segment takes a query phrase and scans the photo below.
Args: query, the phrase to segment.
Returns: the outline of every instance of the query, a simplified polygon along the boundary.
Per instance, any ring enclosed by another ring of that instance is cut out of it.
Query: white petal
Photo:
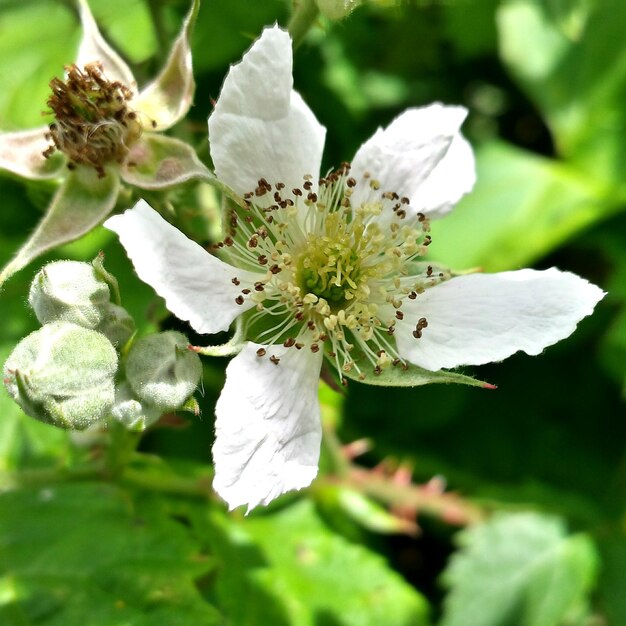
[[[453,139],[446,153],[424,181],[413,196],[409,196],[413,209],[426,215],[432,219],[439,218],[450,212],[463,195],[471,191],[476,181],[475,161],[472,146],[458,133]]]
[[[299,95],[292,88],[292,49],[289,35],[277,27],[267,28],[239,63],[231,67],[214,110],[209,119],[209,136],[211,153],[217,177],[240,194],[254,190],[262,176],[270,183],[283,182],[288,190],[301,186],[306,173],[318,178],[324,142],[325,130]]]
[[[111,81],[119,81],[135,93],[137,85],[132,72],[126,63],[116,51],[105,41],[100,32],[86,0],[79,0],[80,14],[83,31],[83,36],[79,46],[76,64],[81,69],[88,63],[98,62],[102,63],[104,74]]]
[[[474,163],[471,151],[468,159],[467,146],[458,131],[468,112],[463,107],[434,104],[426,107],[409,109],[399,116],[384,130],[380,128],[357,152],[352,163],[351,175],[358,181],[351,199],[353,206],[368,201],[373,195],[367,179],[362,176],[366,173],[379,182],[381,191],[392,191],[409,198],[413,211],[436,216],[441,205],[455,202],[466,190],[473,173]],[[451,160],[447,165],[443,162],[452,143],[457,143]],[[427,184],[430,174],[436,175],[433,184]],[[435,172],[439,165],[444,168],[438,177]]]
[[[552,268],[546,271],[524,270],[494,274],[475,274],[457,277],[428,289],[414,300],[406,300],[403,305],[404,319],[395,332],[399,353],[411,362],[432,371],[464,365],[477,365],[501,360],[520,350],[535,356],[546,347],[569,336],[575,329],[578,322],[591,313],[604,294],[598,287],[575,275]],[[412,329],[422,316],[429,321],[419,340],[412,336]]]
[[[259,278],[257,274],[235,268],[214,257],[165,220],[144,201],[140,200],[135,207],[107,220],[104,225],[119,235],[120,240],[133,264],[139,277],[164,298],[167,308],[179,318],[189,322],[198,333],[214,333],[227,330],[234,319],[255,304],[248,299],[240,306],[235,301],[244,286],[252,287]],[[234,276],[242,282],[238,287],[231,282]]]
[[[213,449],[215,468],[214,488],[232,509],[243,504],[248,504],[248,511],[260,504],[267,504],[284,492],[308,486],[317,474],[321,435],[320,412],[318,397],[319,374],[322,360],[321,352],[315,354],[305,348],[301,350],[279,346],[262,346],[249,342],[239,355],[232,360],[226,370],[226,382],[216,407],[216,439]],[[256,351],[261,348],[267,349],[266,355],[260,358]],[[276,365],[268,359],[273,354],[281,361]]]

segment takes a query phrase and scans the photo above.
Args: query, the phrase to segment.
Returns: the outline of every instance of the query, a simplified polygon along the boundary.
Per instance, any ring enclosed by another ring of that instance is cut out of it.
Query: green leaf
[[[74,171],[70,171],[66,179],[57,192],[46,214],[30,237],[22,246],[14,257],[0,272],[0,286],[12,275],[49,250],[79,238],[94,228],[110,213],[116,202],[120,184],[117,171],[113,168],[102,178],[98,178],[95,170],[79,165]]]
[[[623,529],[618,529],[600,538],[600,549],[602,556],[602,569],[598,593],[601,606],[606,613],[607,619],[607,624],[626,624],[626,595],[624,591],[626,587],[626,534]]]
[[[626,6],[621,0],[604,0],[600,2],[579,1],[567,3],[567,11],[555,9],[555,1],[548,3],[535,0],[514,0],[500,5],[497,16],[502,58],[522,86],[541,110],[553,134],[558,151],[602,179],[623,183],[626,158],[626,109],[623,105],[626,98],[626,49],[606,44],[621,40]]]
[[[6,493],[0,496],[0,588],[2,595],[0,623],[7,626],[96,626],[154,626],[207,626],[224,623],[217,611],[201,597],[195,585],[197,579],[212,569],[212,564],[190,537],[185,527],[172,518],[164,503],[131,498],[130,494],[107,484],[72,484]]]
[[[577,233],[616,210],[620,200],[611,196],[606,189],[580,172],[565,165],[500,142],[490,142],[477,149],[477,167],[478,181],[474,190],[460,202],[451,215],[431,223],[433,242],[429,251],[438,261],[456,269],[481,268],[487,271],[514,269],[527,265],[549,252]]]
[[[0,11],[0,75],[2,79],[2,88],[0,92],[0,129],[9,130],[42,125],[41,111],[45,109],[45,103],[50,92],[48,83],[53,77],[62,75],[64,65],[73,62],[78,38],[77,22],[68,7],[52,0],[43,0],[39,2],[16,2]],[[45,36],[41,35],[45,24]]]
[[[218,563],[215,593],[215,602],[228,614],[233,626],[255,626],[269,624],[273,626],[316,626],[323,623],[339,626],[422,626],[428,623],[426,601],[384,563],[383,559],[331,532],[318,517],[311,502],[302,501],[267,516],[251,517],[245,519],[215,514],[207,520],[202,512],[195,517],[201,532],[206,533]]]
[[[519,626],[559,626],[572,613],[584,605],[596,575],[597,555],[594,545],[588,536],[582,534],[568,535],[560,519],[532,513],[520,514],[499,514],[487,522],[459,533],[458,540],[461,550],[453,556],[443,575],[443,581],[450,590],[444,602],[444,615],[441,626],[465,626],[472,624],[483,626],[501,626],[508,624]]]

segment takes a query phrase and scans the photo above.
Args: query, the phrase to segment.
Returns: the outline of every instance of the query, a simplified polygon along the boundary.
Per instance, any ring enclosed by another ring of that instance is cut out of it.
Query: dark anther
[[[244,297],[240,295],[235,299],[235,302],[239,305],[243,305],[244,301]]]
[[[261,357],[265,356],[266,352],[266,349],[263,348],[259,348],[256,352],[257,356]]]
[[[233,284],[237,286],[240,285],[240,282],[238,278],[234,277],[231,281]]]
[[[263,255],[260,255],[257,260],[260,265],[265,265],[268,263],[268,259],[267,256]]]
[[[312,344],[311,344],[310,348],[313,353],[317,353],[319,350],[320,349],[318,344],[314,343]]]
[[[289,337],[283,342],[284,347],[288,348],[294,346],[296,343],[295,339],[291,337]]]
[[[272,355],[271,357],[270,355],[270,360],[273,364],[278,365],[280,361],[280,358],[279,358],[274,355]]]
[[[396,310],[395,315],[398,320],[402,320],[404,317],[404,315],[402,311],[398,310]]]

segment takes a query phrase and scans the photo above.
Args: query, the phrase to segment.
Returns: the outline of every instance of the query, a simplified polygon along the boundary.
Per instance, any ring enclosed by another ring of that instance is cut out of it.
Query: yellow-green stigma
[[[354,369],[363,378],[363,368],[369,365],[378,374],[387,366],[405,366],[393,339],[395,328],[403,319],[402,305],[406,298],[413,300],[427,287],[449,277],[418,261],[430,243],[428,220],[421,214],[407,217],[408,200],[393,192],[379,190],[380,185],[369,176],[359,181],[349,177],[349,165],[345,164],[338,170],[321,179],[315,191],[310,177],[305,177],[302,187],[284,192],[285,185],[279,182],[273,186],[264,179],[259,180],[257,189],[245,195],[246,210],[231,215],[231,235],[219,244],[233,265],[257,273],[259,279],[252,285],[241,285],[241,292],[235,301],[241,305],[251,299],[256,306],[247,318],[248,338],[266,346],[277,344],[296,349],[322,350],[334,363],[341,377]],[[351,199],[356,185],[367,185],[367,200],[353,206]],[[427,325],[427,320],[419,318],[412,335],[418,340]],[[259,352],[260,357],[268,355],[277,360],[263,347]],[[232,283],[240,285],[239,277],[233,276]]]
[[[53,143],[43,154],[49,158],[57,149],[68,157],[68,168],[73,169],[77,163],[94,167],[100,177],[105,176],[105,166],[110,163],[123,163],[131,147],[141,135],[142,127],[136,113],[127,105],[133,94],[128,87],[117,81],[111,82],[104,77],[101,63],[91,63],[80,69],[75,65],[66,68],[68,77],[63,81],[55,77],[50,84],[52,94],[47,102],[55,117],[55,122],[50,124],[47,139]]]

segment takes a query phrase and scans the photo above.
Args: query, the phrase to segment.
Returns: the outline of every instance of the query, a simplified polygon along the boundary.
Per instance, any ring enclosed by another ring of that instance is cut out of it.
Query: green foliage
[[[253,626],[261,624],[311,626],[322,624],[341,626],[359,626],[385,624],[392,626],[420,626],[428,624],[426,601],[395,573],[391,572],[381,558],[335,534],[321,521],[310,502],[300,502],[267,516],[257,516],[243,520],[231,520],[218,513],[197,519],[200,532],[207,535],[216,560],[216,577],[214,602],[226,612],[236,626]]]
[[[444,604],[444,616],[440,626],[465,626],[470,623],[485,626],[519,625],[524,626],[558,626],[577,614],[585,606],[586,594],[594,581],[597,564],[597,555],[591,539],[583,534],[568,536],[561,520],[530,513],[510,515],[501,514],[486,523],[461,532],[457,538],[461,551],[454,556],[443,576],[444,583],[451,589]]]
[[[194,583],[213,569],[212,559],[205,554],[181,524],[172,519],[165,503],[130,497],[129,493],[107,484],[85,484],[81,485],[62,485],[11,492],[0,495],[0,577],[3,601],[0,607],[0,622],[8,626],[34,625],[57,626],[87,625],[108,626],[161,624],[166,626],[223,624],[218,612],[202,598]]]

